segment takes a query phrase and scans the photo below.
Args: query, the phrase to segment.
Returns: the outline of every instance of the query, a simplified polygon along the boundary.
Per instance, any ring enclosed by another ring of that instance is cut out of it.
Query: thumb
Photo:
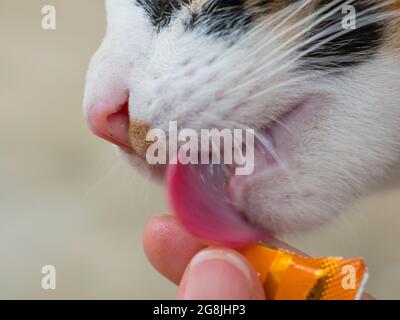
[[[178,294],[178,299],[191,300],[246,300],[265,299],[264,292],[260,281],[255,271],[245,258],[237,252],[229,249],[205,249],[196,254],[188,266],[181,281]]]

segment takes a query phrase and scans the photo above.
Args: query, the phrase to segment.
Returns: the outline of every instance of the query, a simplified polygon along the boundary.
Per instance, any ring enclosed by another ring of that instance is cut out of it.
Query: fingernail
[[[182,280],[178,296],[179,299],[190,300],[220,299],[225,300],[250,299],[253,297],[253,290],[254,286],[248,265],[236,254],[227,250],[215,249],[206,249],[197,254],[192,260]]]

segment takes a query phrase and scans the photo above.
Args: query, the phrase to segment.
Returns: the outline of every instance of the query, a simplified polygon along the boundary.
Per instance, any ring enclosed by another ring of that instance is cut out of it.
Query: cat
[[[86,80],[84,108],[89,127],[97,135],[119,146],[119,153],[141,172],[155,178],[163,178],[166,166],[150,166],[144,156],[146,149],[145,136],[150,128],[168,128],[168,121],[175,120],[183,127],[196,129],[222,127],[230,128],[245,127],[268,133],[279,159],[249,177],[230,184],[230,195],[246,221],[274,234],[294,233],[312,229],[331,220],[355,199],[366,194],[394,175],[400,159],[400,1],[375,0],[107,0],[108,27],[105,39],[91,61]],[[345,26],[352,17],[355,25]]]

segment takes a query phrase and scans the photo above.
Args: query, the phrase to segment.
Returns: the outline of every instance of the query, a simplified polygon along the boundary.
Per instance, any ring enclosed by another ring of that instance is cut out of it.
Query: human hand
[[[173,216],[155,216],[150,219],[145,228],[143,236],[143,243],[146,255],[155,268],[164,276],[179,286],[178,299],[193,300],[256,300],[265,299],[264,291],[255,270],[240,253],[230,249],[222,248],[209,248],[200,242],[185,230]],[[272,244],[295,252],[302,253],[297,250],[277,240]],[[364,295],[363,299],[370,299],[369,295]]]
[[[219,248],[211,249],[202,244],[184,229],[173,216],[156,216],[151,218],[144,230],[143,241],[145,251],[149,260],[159,272],[174,283],[179,284],[178,299],[202,300],[217,299],[225,300],[236,299],[265,299],[264,292],[256,272],[243,256],[233,250]]]

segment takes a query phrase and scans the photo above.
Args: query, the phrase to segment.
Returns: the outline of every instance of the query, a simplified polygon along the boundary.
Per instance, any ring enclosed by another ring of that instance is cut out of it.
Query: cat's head
[[[273,233],[288,232],[311,228],[330,219],[355,197],[366,192],[400,156],[400,26],[398,1],[354,0],[108,0],[107,5],[108,27],[106,37],[90,63],[85,96],[85,110],[89,126],[94,133],[120,146],[122,153],[140,171],[158,177],[163,174],[164,166],[150,166],[144,157],[143,141],[149,128],[168,129],[169,120],[177,121],[179,127],[198,130],[209,128],[252,128],[262,136],[267,133],[277,160],[257,166],[255,174],[230,184],[230,195],[247,220]]]

